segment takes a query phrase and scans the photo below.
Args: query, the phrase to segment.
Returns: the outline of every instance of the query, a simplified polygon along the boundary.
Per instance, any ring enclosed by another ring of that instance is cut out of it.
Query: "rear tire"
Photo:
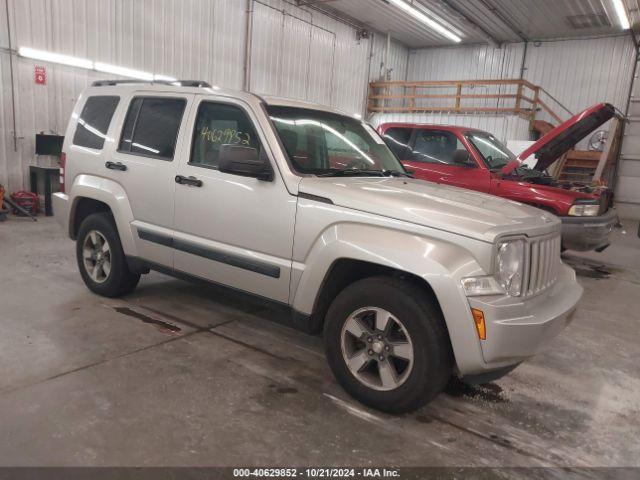
[[[140,274],[132,273],[129,269],[113,217],[108,213],[95,213],[86,217],[81,224],[78,233],[76,243],[76,255],[80,273],[87,287],[96,294],[107,297],[118,297],[132,292],[139,282]]]
[[[429,402],[443,390],[452,374],[454,362],[450,342],[442,314],[429,294],[422,288],[410,282],[396,278],[381,276],[362,279],[350,285],[337,295],[327,312],[324,328],[325,349],[328,362],[335,377],[347,392],[362,403],[385,412],[402,413],[414,410]]]

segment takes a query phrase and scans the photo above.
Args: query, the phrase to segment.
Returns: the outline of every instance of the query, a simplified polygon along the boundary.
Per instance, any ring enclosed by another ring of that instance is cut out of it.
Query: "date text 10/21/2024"
[[[400,477],[400,473],[398,469],[382,468],[329,468],[311,467],[309,468],[245,468],[247,469],[238,468],[233,470],[233,474],[234,478],[267,478],[271,477],[282,478],[386,478],[396,478]]]

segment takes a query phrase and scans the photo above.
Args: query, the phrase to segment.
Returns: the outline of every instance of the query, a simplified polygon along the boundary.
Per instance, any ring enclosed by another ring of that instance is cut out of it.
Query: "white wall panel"
[[[0,184],[9,185],[17,185],[21,178],[21,169],[15,154],[13,144],[13,127],[12,123],[10,74],[9,63],[9,54],[4,51],[0,51],[0,85],[1,89],[0,100]]]
[[[312,28],[310,32],[311,35],[308,54],[306,56],[309,60],[307,64],[308,70],[308,75],[306,85],[305,99],[310,102],[328,104],[332,104],[332,90],[334,71],[336,44],[336,36],[331,32],[317,28]]]
[[[518,78],[524,49],[523,44],[506,44],[501,48],[493,48],[487,45],[473,45],[457,47],[434,48],[415,50],[410,53],[409,60],[408,80],[456,80],[479,79],[512,78]]]
[[[618,176],[616,186],[616,207],[621,218],[640,220],[640,107],[640,82],[639,78],[640,70],[636,68],[631,101],[627,113],[629,120],[625,127],[622,143],[620,160],[617,172]]]
[[[408,81],[460,80],[483,79],[518,78],[520,73],[524,44],[507,44],[498,49],[487,45],[472,45],[466,46],[423,49],[412,51],[409,56]],[[477,85],[472,87],[463,87],[463,94],[515,94],[516,86],[487,86]],[[462,100],[461,106],[490,107],[496,107],[513,106],[513,101],[493,99],[481,100],[482,99]],[[442,107],[454,105],[453,99],[417,100],[416,105],[426,105]],[[455,94],[455,90],[451,88],[430,88],[418,91],[423,94]]]
[[[609,102],[622,111],[626,109],[634,59],[634,46],[630,36],[543,42],[538,46],[529,43],[526,59],[525,78],[535,84],[541,86],[574,113],[578,112],[598,102]],[[566,118],[568,114],[559,109],[555,112]]]
[[[336,40],[332,86],[331,105],[347,113],[364,113],[365,97],[365,92],[368,87],[367,75],[369,58],[368,59],[369,45],[367,40],[356,41],[355,31],[346,25],[335,24]]]
[[[373,42],[371,56],[371,67],[369,77],[370,81],[383,80],[400,81],[405,80],[407,73],[409,54],[409,49],[400,43],[392,39],[390,45],[388,60],[388,67],[384,66],[386,43],[386,35],[379,33],[373,33]],[[391,69],[390,78],[384,78],[386,68]]]

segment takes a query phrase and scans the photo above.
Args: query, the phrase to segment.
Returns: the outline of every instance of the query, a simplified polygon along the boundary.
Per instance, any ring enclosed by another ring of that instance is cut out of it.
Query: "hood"
[[[554,215],[526,205],[487,194],[411,178],[395,177],[348,177],[332,178],[303,177],[299,185],[299,193],[330,199],[333,204],[343,207],[454,233],[492,243],[497,235],[508,233],[523,233],[531,236],[548,233],[559,228],[560,222]]]
[[[587,109],[554,128],[523,152],[516,159],[502,168],[502,174],[509,174],[530,156],[535,155],[537,162],[533,168],[542,172],[557,160],[561,156],[575,146],[579,141],[609,120],[615,115],[615,108],[609,103],[600,103]]]

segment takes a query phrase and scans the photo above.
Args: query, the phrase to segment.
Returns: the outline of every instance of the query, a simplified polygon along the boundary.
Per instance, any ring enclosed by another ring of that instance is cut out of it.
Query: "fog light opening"
[[[475,324],[479,339],[486,340],[486,327],[484,315],[481,309],[471,308],[472,315],[474,319]]]

